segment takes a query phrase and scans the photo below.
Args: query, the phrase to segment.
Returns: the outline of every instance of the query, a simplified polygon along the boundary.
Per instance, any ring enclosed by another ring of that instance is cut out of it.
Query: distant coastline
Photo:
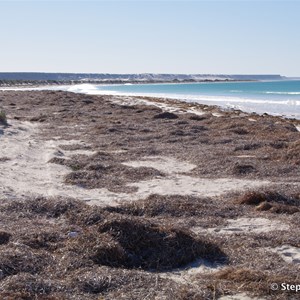
[[[0,87],[29,87],[52,86],[73,85],[84,84],[95,84],[99,85],[116,84],[127,84],[125,83],[134,84],[160,84],[167,83],[171,84],[172,83],[176,84],[185,83],[200,83],[211,82],[209,83],[218,82],[244,82],[259,81],[257,80],[235,80],[223,79],[225,80],[218,79],[212,80],[206,79],[204,80],[186,80],[180,81],[176,80],[170,81],[153,81],[155,80],[149,81],[131,81],[111,80],[101,81],[93,80],[95,81],[90,80],[86,81],[87,80],[77,81],[54,81],[48,80],[44,81],[34,80],[0,80]]]
[[[92,84],[121,84],[125,83],[138,84],[145,83],[143,84],[164,83],[178,83],[221,82],[250,81],[273,80],[283,80],[287,78],[280,75],[235,75],[213,74],[153,74],[149,73],[145,74],[96,74],[74,73],[28,73],[24,72],[6,73],[0,72],[0,86],[5,87],[20,86],[24,87],[25,86],[55,85],[70,85],[87,83]]]

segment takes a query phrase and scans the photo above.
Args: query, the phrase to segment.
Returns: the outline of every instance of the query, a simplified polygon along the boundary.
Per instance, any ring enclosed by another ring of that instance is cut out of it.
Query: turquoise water
[[[246,99],[252,98],[253,99],[267,100],[300,101],[300,81],[273,81],[271,82],[241,82],[209,83],[163,84],[141,84],[123,85],[97,86],[97,89],[103,91],[108,91],[121,93],[154,94],[197,96],[216,96],[235,97]]]
[[[95,94],[141,95],[174,98],[189,102],[195,102],[204,104],[219,105],[226,108],[234,108],[249,112],[266,113],[285,116],[300,119],[300,80],[295,81],[276,81],[254,82],[237,82],[193,83],[167,84],[133,84],[111,85],[88,85],[73,87],[70,88],[86,93]]]
[[[104,94],[123,95],[146,96],[161,97],[178,99],[183,101],[194,102],[211,105],[218,105],[224,108],[233,108],[248,112],[265,113],[300,119],[300,80],[284,80],[280,81],[240,82],[218,82],[196,83],[162,84],[117,84],[103,85],[85,84],[47,88],[46,89],[64,90],[74,92],[89,94]]]

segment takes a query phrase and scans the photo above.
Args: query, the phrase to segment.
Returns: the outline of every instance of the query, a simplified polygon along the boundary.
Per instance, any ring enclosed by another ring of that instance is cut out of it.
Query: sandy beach
[[[280,283],[299,284],[300,250],[299,220],[300,212],[300,120],[286,119],[268,115],[249,114],[236,110],[226,111],[216,107],[157,98],[118,96],[97,96],[58,91],[0,91],[0,106],[7,115],[8,125],[0,124],[0,299],[246,299],[298,299],[295,291],[281,291]]]

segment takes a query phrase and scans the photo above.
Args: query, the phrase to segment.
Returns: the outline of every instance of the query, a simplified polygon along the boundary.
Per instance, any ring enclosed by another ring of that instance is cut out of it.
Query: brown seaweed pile
[[[270,291],[270,282],[279,283],[283,280],[290,283],[299,283],[299,270],[296,264],[288,264],[278,255],[269,250],[286,245],[300,248],[299,221],[300,198],[299,183],[299,133],[295,127],[300,122],[267,115],[247,114],[237,111],[222,111],[216,107],[184,103],[173,100],[141,98],[159,104],[165,103],[178,107],[177,111],[167,112],[155,106],[118,104],[113,96],[91,96],[64,92],[44,91],[16,92],[0,92],[0,102],[9,120],[20,120],[40,123],[40,139],[51,140],[58,136],[64,140],[81,139],[84,144],[62,145],[61,150],[94,150],[94,155],[74,155],[67,159],[62,156],[53,158],[50,162],[67,166],[70,172],[65,178],[65,184],[79,185],[85,188],[108,188],[111,192],[128,192],[128,201],[114,207],[92,207],[75,199],[52,198],[35,198],[25,194],[23,199],[0,199],[0,299],[45,299],[49,300],[76,299],[217,299],[223,295],[232,295],[242,292],[268,299],[297,299],[295,292]],[[213,198],[175,195],[171,196],[152,195],[132,203],[127,183],[166,176],[162,172],[148,167],[134,168],[121,164],[127,161],[162,155],[193,163],[198,167],[189,172],[189,176],[215,178],[229,177],[268,180],[274,183],[272,188],[235,193]],[[217,229],[240,218],[261,218],[286,224],[289,230],[254,233],[236,232],[230,235],[219,235]],[[211,272],[187,273],[198,260],[209,267]],[[195,115],[186,111],[192,108],[203,110],[203,115]],[[5,163],[11,157],[0,157],[0,163]]]
[[[20,300],[32,297],[53,296],[53,300],[61,297],[78,299],[90,295],[106,294],[111,291],[115,292],[124,288],[138,277],[141,285],[145,287],[153,281],[157,281],[158,286],[164,283],[167,287],[174,288],[172,282],[158,278],[155,272],[173,269],[184,266],[199,258],[205,259],[213,263],[226,263],[226,256],[218,246],[204,238],[200,239],[194,236],[190,231],[180,229],[170,225],[162,225],[142,218],[130,217],[95,208],[74,200],[36,198],[23,201],[14,201],[0,205],[1,218],[5,228],[0,234],[0,268],[1,272],[0,285],[0,297],[8,296],[13,289],[21,295]],[[20,299],[17,297],[10,299]]]

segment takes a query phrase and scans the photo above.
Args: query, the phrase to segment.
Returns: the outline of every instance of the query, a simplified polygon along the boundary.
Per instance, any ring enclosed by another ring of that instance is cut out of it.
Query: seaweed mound
[[[219,248],[208,242],[194,238],[189,232],[164,226],[160,226],[127,218],[128,219],[114,219],[103,224],[99,227],[100,232],[109,233],[118,243],[124,250],[125,255],[124,266],[130,268],[136,268],[160,270],[168,270],[186,265],[199,257],[214,261],[219,261],[225,256]]]
[[[195,238],[190,232],[171,227],[153,224],[147,221],[131,217],[127,218],[117,216],[113,214],[110,214],[105,217],[104,221],[90,228],[88,232],[83,233],[77,238],[69,242],[67,246],[63,251],[80,254],[83,259],[91,260],[98,266],[104,265],[112,267],[121,267],[129,269],[140,269],[156,271],[169,270],[183,266],[201,257],[212,262],[222,262],[226,260],[225,255],[218,247],[207,241]]]
[[[160,286],[159,292],[155,287],[152,292],[153,297],[163,298],[174,289],[173,282],[158,278],[152,272],[169,271],[186,265],[199,258],[213,262],[226,263],[227,257],[218,246],[202,237],[195,237],[192,232],[179,229],[170,225],[157,224],[152,220],[136,216],[120,214],[116,212],[111,212],[104,208],[90,206],[86,204],[72,199],[52,198],[48,199],[40,197],[21,201],[6,202],[0,203],[0,216],[10,229],[9,233],[1,230],[0,235],[1,242],[0,251],[0,299],[66,299],[70,296],[80,299],[79,295],[85,295],[83,299],[99,299],[99,294],[104,295],[119,295],[119,291],[126,290],[126,294],[137,290],[136,283],[144,294],[148,294],[147,286]]]
[[[288,214],[292,214],[296,213],[300,211],[300,202],[299,195],[287,196],[276,192],[270,191],[263,191],[259,192],[255,191],[250,191],[240,196],[236,201],[237,203],[242,204],[255,206],[257,211],[269,211],[275,213],[281,214],[283,213]]]
[[[153,117],[155,119],[176,119],[179,117],[176,114],[168,112],[165,112],[158,114]]]

